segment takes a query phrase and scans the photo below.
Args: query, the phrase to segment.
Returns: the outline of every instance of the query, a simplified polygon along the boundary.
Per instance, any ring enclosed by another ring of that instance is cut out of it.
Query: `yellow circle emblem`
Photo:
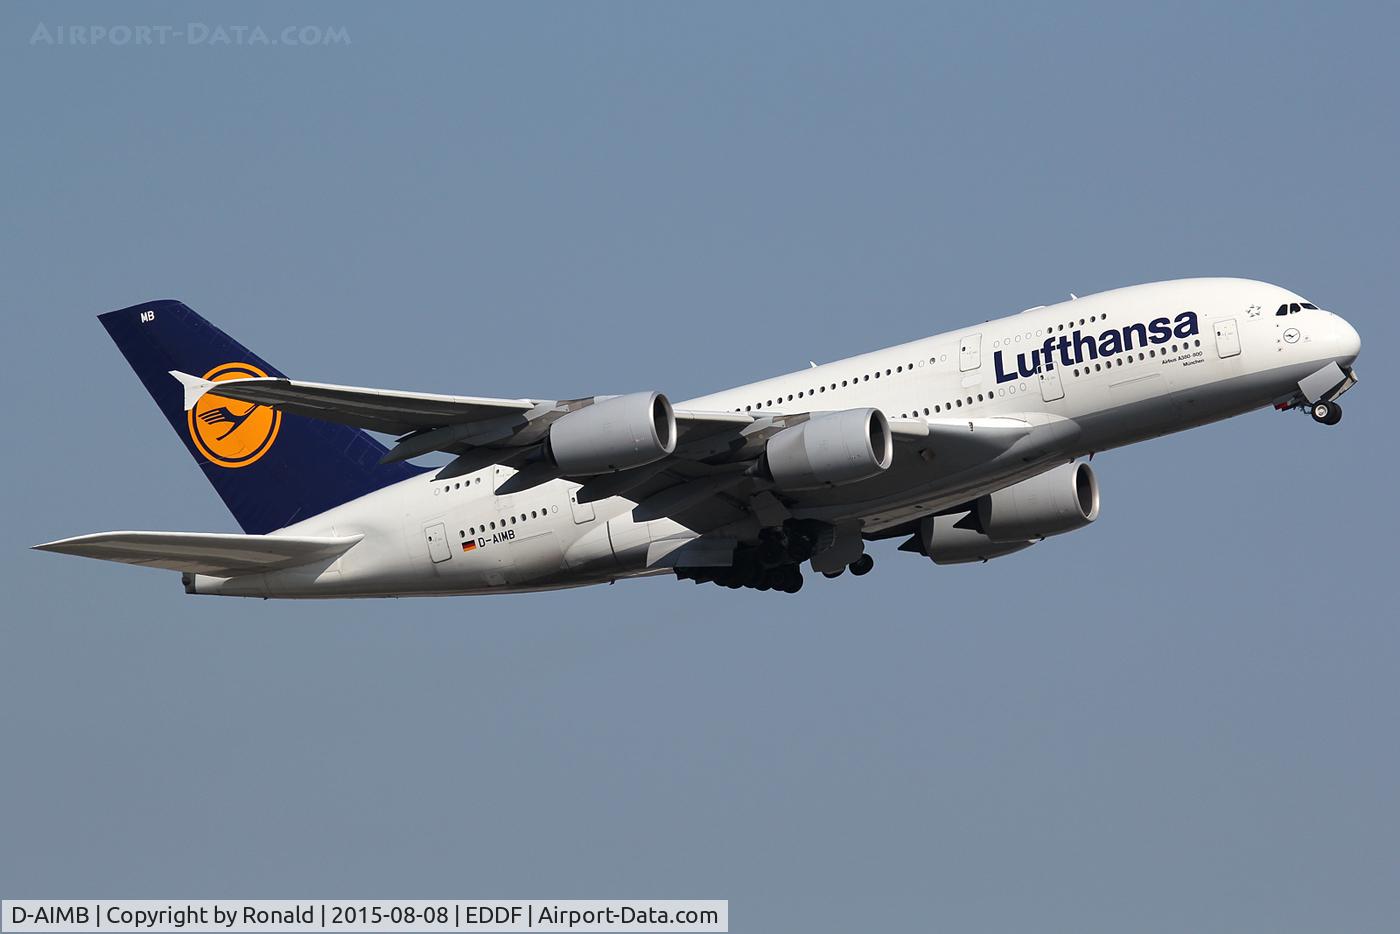
[[[211,392],[204,394],[187,414],[190,434],[196,446],[209,461],[227,468],[245,467],[259,460],[271,447],[277,436],[281,421],[281,413],[266,405],[229,399]],[[251,378],[264,378],[267,374],[257,367],[242,363],[227,363],[214,368],[204,375],[205,380],[216,381]]]

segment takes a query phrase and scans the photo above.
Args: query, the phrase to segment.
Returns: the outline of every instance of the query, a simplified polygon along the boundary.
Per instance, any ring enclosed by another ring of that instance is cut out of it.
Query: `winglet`
[[[201,397],[205,394],[215,385],[214,381],[204,379],[176,370],[169,370],[169,374],[180,382],[184,389],[183,407],[186,412],[192,409]]]

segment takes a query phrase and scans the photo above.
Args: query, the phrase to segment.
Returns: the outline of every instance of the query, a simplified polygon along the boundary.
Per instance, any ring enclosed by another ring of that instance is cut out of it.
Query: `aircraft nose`
[[[1359,354],[1361,343],[1360,335],[1353,326],[1342,318],[1336,317],[1336,338],[1339,354],[1342,358],[1345,365],[1350,365]]]

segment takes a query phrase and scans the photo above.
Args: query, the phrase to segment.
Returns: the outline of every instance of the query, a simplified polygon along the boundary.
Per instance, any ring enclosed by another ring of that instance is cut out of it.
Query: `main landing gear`
[[[821,527],[790,520],[781,528],[765,529],[754,542],[741,544],[735,547],[731,565],[719,567],[679,567],[674,571],[679,579],[703,583],[712,583],[732,589],[746,588],[795,594],[803,587],[802,564],[812,558],[820,543]],[[874,559],[868,554],[862,554],[846,567],[833,571],[821,571],[826,578],[836,578],[847,570],[856,576],[866,575],[874,568]]]
[[[1311,406],[1310,413],[1315,421],[1325,425],[1335,425],[1340,422],[1342,415],[1342,408],[1335,402],[1319,401]]]
[[[871,571],[874,566],[874,558],[867,553],[860,556],[846,568],[831,572],[822,572],[825,578],[834,579],[840,577],[847,569],[855,576],[863,576]]]

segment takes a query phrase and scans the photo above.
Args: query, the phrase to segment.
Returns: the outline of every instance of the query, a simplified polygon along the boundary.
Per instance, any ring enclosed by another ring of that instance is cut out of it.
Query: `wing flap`
[[[114,531],[80,536],[32,546],[37,550],[179,571],[228,577],[279,570],[337,557],[361,540],[364,536],[325,537],[150,531]]]

